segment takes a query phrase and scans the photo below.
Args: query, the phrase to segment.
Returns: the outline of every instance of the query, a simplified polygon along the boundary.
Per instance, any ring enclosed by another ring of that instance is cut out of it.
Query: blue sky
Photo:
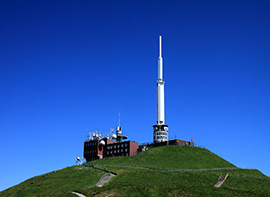
[[[83,143],[88,132],[96,130],[109,131],[111,127],[116,127],[118,122],[118,109],[121,108],[121,125],[126,136],[138,142],[151,142],[153,137],[152,125],[156,123],[156,90],[158,47],[158,36],[163,35],[163,48],[165,91],[165,115],[171,137],[187,140],[194,138],[195,143],[204,145],[208,149],[239,167],[256,168],[270,176],[269,142],[270,136],[270,63],[270,22],[269,1],[141,1],[13,1],[0,1],[0,142],[0,191],[34,176],[73,165],[76,157],[83,155]]]

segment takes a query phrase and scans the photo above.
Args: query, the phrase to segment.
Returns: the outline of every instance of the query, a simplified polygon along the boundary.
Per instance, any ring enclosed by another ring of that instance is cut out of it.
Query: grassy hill
[[[65,168],[65,169],[35,177],[2,192],[0,192],[0,196],[76,196],[68,192],[75,191],[90,196],[112,196],[117,195],[130,196],[270,196],[270,179],[257,170],[232,169],[214,170],[210,168],[234,168],[235,166],[216,155],[205,149],[193,147],[169,146],[151,149],[137,156],[108,158],[87,163],[86,165],[92,165],[114,171],[119,173],[113,179],[102,188],[96,188],[95,185],[104,173],[104,172],[96,170],[83,166],[76,166]],[[217,183],[219,176],[227,174],[225,173],[230,173],[228,178],[221,188],[213,188],[214,184]],[[180,169],[198,169],[194,171],[177,171]],[[199,169],[206,169],[210,170],[199,171]]]
[[[72,194],[67,193],[71,191],[76,191],[80,189],[84,189],[86,187],[94,187],[104,173],[102,171],[98,171],[93,169],[81,166],[71,166],[73,167],[68,167],[61,170],[55,171],[49,173],[34,177],[23,182],[15,186],[1,192],[0,191],[0,196],[42,196],[75,196]]]
[[[138,155],[129,157],[114,157],[93,161],[88,163],[91,165],[106,165],[104,164],[110,165],[123,166],[121,165],[130,166],[134,166],[150,168],[178,169],[192,169],[209,168],[213,168],[236,167],[230,163],[213,153],[205,149],[195,147],[183,146],[162,146],[164,147],[153,148]]]

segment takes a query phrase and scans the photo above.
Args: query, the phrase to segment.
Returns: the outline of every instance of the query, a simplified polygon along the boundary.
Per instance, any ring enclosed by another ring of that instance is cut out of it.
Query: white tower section
[[[163,37],[159,36],[159,49],[158,66],[158,73],[157,90],[157,123],[160,124],[165,124],[164,113],[165,108],[164,105],[164,89],[163,72],[163,66],[162,49],[162,38]]]
[[[165,125],[165,111],[164,92],[164,84],[165,82],[163,80],[163,67],[162,48],[162,38],[163,37],[159,36],[159,48],[158,67],[158,79],[156,83],[157,83],[157,125],[155,125],[153,126],[154,130],[154,143],[163,142],[168,141],[168,125]]]

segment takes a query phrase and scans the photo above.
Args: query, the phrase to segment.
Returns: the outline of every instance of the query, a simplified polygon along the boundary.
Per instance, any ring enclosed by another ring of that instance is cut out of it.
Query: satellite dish
[[[83,164],[83,160],[84,158],[77,157],[76,160],[77,165],[82,165]]]
[[[105,141],[103,140],[101,140],[100,143],[100,145],[104,146],[105,145]]]
[[[167,131],[168,131],[168,127],[164,127],[164,130]]]

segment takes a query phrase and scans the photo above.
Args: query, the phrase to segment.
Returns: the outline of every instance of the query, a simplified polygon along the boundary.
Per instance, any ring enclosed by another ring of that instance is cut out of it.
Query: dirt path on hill
[[[96,187],[103,187],[104,185],[105,184],[109,182],[115,175],[113,174],[105,174],[105,176],[104,174],[96,185]]]
[[[76,195],[80,197],[87,197],[85,195],[75,192],[71,192],[71,193]]]
[[[115,172],[104,169],[99,168],[92,166],[86,166],[84,167],[88,167],[98,170],[105,172],[107,172],[107,174],[104,174],[100,179],[96,185],[96,187],[103,187],[104,185],[105,184],[109,182],[113,177],[117,175],[117,173]],[[80,197],[86,197],[86,196],[77,192],[70,192]]]
[[[92,166],[86,166],[84,167],[88,167],[98,170],[105,172],[109,173],[108,174],[104,174],[100,179],[98,183],[97,182],[96,187],[103,187],[104,185],[105,184],[109,182],[113,177],[117,175],[117,173],[115,172],[100,168]]]
[[[228,176],[228,172],[225,177],[223,176],[220,177],[218,183],[215,184],[214,187],[217,188],[221,187],[222,185],[226,180]]]
[[[118,173],[104,169],[92,166],[86,166],[86,165],[83,167],[88,167],[98,170],[109,173],[115,175],[119,174]]]

